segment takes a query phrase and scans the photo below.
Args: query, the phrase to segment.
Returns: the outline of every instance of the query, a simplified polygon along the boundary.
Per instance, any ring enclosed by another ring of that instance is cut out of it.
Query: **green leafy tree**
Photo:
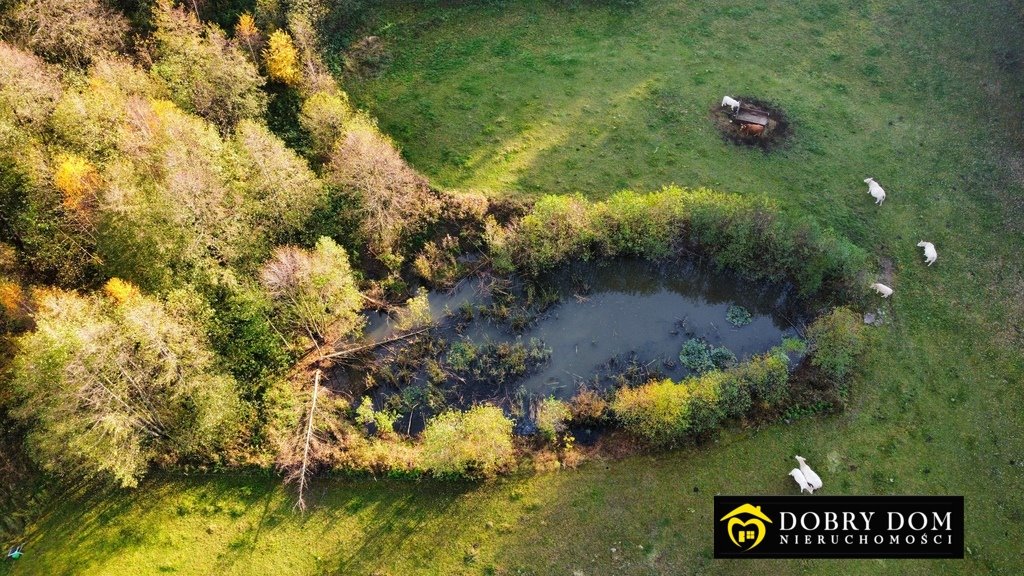
[[[345,133],[345,125],[353,118],[354,113],[347,95],[339,90],[331,91],[317,91],[304,100],[300,111],[299,120],[303,128],[309,133],[314,154],[321,160],[327,159],[335,143]]]
[[[247,228],[266,243],[282,243],[296,236],[303,228],[312,213],[324,207],[327,201],[327,190],[305,161],[263,125],[250,120],[243,120],[237,126],[229,150],[230,154],[225,163],[230,173],[231,184],[242,196],[242,207],[248,222]]]
[[[267,96],[261,91],[264,81],[254,64],[247,59],[240,49],[229,42],[222,30],[212,24],[204,28],[192,13],[176,8],[168,0],[160,0],[155,11],[156,31],[154,35],[156,50],[152,73],[166,85],[172,98],[178,105],[211,121],[225,132],[243,119],[260,117],[267,108]]]
[[[29,425],[28,443],[39,464],[58,473],[77,469],[89,474],[110,474],[124,486],[134,486],[152,462],[187,455],[212,456],[215,446],[228,435],[236,404],[233,379],[219,372],[201,329],[189,319],[190,311],[169,309],[158,300],[135,293],[122,301],[100,295],[84,296],[55,290],[44,292],[38,300],[35,331],[19,338],[12,379],[13,385],[22,402],[12,413]]]
[[[365,320],[359,313],[363,302],[345,250],[329,238],[324,237],[319,239],[314,250],[309,251],[293,246],[284,246],[277,248],[271,258],[262,268],[260,276],[264,286],[277,305],[282,315],[294,329],[317,341],[350,336],[361,330]]]

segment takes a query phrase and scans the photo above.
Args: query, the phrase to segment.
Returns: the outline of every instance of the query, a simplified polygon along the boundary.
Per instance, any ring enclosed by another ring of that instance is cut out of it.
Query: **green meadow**
[[[671,183],[770,198],[789,214],[816,220],[868,250],[879,274],[892,272],[893,298],[871,300],[887,321],[869,330],[869,347],[860,364],[849,408],[842,414],[726,431],[715,441],[671,452],[587,462],[577,470],[517,475],[482,484],[359,478],[319,478],[307,514],[292,510],[293,496],[273,475],[152,476],[135,491],[75,491],[56,498],[28,534],[24,558],[0,564],[0,574],[131,576],[149,574],[212,575],[470,574],[589,575],[632,574],[1024,574],[1018,531],[1024,519],[1024,143],[1024,3],[1012,1],[808,0],[733,0],[726,2],[525,0],[387,3],[375,9],[365,33],[382,37],[389,60],[379,73],[345,77],[345,90],[399,143],[405,157],[439,188],[505,197],[576,193],[598,199],[623,189],[650,191]],[[795,494],[789,471],[795,454],[806,456],[824,478],[823,494],[960,494],[966,496],[966,555],[964,560],[724,561],[712,559],[713,494]],[[765,99],[786,111],[793,133],[771,153],[726,143],[712,125],[711,112],[724,94]],[[889,198],[876,207],[863,180],[871,175],[886,189]],[[925,267],[918,240],[934,242],[939,262]]]

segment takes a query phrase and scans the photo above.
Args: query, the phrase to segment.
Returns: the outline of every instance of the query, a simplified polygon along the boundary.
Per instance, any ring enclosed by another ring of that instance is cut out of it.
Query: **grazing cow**
[[[741,103],[737,100],[729,96],[724,96],[721,103],[721,106],[724,107],[728,106],[734,113],[738,111]]]
[[[809,485],[815,490],[822,488],[822,482],[819,476],[806,464],[806,460],[801,456],[795,456],[800,466],[800,470]]]
[[[740,134],[748,136],[755,136],[759,137],[763,135],[765,126],[751,123],[743,123],[740,127]]]
[[[884,298],[888,298],[893,292],[893,289],[883,284],[879,283],[875,283],[870,286],[873,289]]]
[[[925,261],[927,264],[929,266],[937,260],[937,252],[935,247],[931,242],[922,241],[917,244],[918,247],[922,247],[924,250]]]
[[[876,201],[876,205],[880,205],[884,201],[886,194],[883,188],[872,178],[868,178],[863,181],[869,185],[869,193]]]

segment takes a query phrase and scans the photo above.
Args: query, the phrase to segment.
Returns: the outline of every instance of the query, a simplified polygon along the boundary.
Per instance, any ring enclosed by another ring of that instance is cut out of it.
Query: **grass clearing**
[[[1021,356],[1024,287],[1021,197],[1024,193],[1021,123],[1024,92],[1024,8],[1017,2],[879,0],[695,3],[652,0],[630,3],[525,1],[520,2],[394,3],[381,8],[374,29],[392,51],[392,62],[379,78],[348,82],[347,89],[403,147],[404,154],[438,186],[500,195],[580,192],[597,199],[627,186],[644,192],[671,183],[774,198],[787,211],[811,217],[850,237],[895,273],[886,326],[872,330],[849,410],[840,416],[727,432],[717,442],[694,449],[584,465],[580,470],[510,478],[484,485],[421,481],[323,480],[317,483],[310,514],[299,516],[273,476],[156,477],[134,492],[68,494],[31,529],[24,559],[0,564],[0,574],[574,574],[789,573],[830,574],[1020,574],[1024,569],[1015,529],[1024,518],[1024,362]],[[794,493],[788,472],[799,452],[821,471],[827,494],[965,494],[968,554],[964,561],[711,561],[711,496],[716,493]],[[754,94],[785,108],[794,130],[787,147],[768,153],[724,143],[711,124],[709,109],[725,94]],[[873,175],[890,195],[881,207],[875,206],[862,179]],[[926,268],[916,242],[934,241],[940,260]]]

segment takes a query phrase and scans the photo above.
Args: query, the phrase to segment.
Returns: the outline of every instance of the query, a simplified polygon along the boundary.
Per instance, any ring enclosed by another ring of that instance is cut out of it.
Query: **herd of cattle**
[[[739,100],[729,96],[724,96],[721,102],[721,108],[730,108],[732,116],[738,119],[740,126],[739,131],[741,135],[761,137],[764,133],[765,126],[758,124],[744,121],[737,116],[743,105]],[[869,177],[863,181],[868,184],[868,192],[875,200],[875,205],[881,205],[886,197],[886,192],[874,179]],[[924,250],[925,263],[929,266],[937,260],[937,252],[933,243],[925,241],[921,241],[916,245]],[[884,284],[876,282],[869,286],[884,298],[887,298],[893,294],[894,290]]]

